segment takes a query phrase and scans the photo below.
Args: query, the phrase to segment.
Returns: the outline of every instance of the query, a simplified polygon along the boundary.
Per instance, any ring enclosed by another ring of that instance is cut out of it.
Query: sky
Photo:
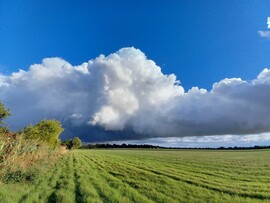
[[[214,1],[69,1],[33,1],[0,0],[0,98],[12,111],[13,116],[7,121],[14,131],[30,123],[34,123],[43,118],[55,118],[61,120],[66,128],[64,138],[78,135],[85,141],[128,141],[138,143],[157,143],[161,145],[182,146],[230,146],[241,145],[270,144],[269,95],[269,74],[270,60],[270,47],[269,18],[270,2],[261,0]]]

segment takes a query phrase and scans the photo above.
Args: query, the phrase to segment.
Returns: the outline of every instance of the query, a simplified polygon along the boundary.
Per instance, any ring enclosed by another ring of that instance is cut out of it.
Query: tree
[[[66,140],[61,143],[64,145],[66,145],[67,149],[72,149],[72,139],[68,139],[70,140]]]
[[[75,138],[63,141],[62,144],[66,145],[68,149],[77,149],[82,146],[82,142],[81,141],[78,137],[75,137]]]
[[[5,133],[9,132],[9,129],[4,125],[2,124],[4,124],[3,121],[6,117],[11,116],[9,109],[5,108],[5,107],[1,102],[0,100],[0,135],[1,133]]]
[[[75,149],[79,149],[77,148],[81,147],[82,143],[80,139],[77,137],[75,137],[72,141],[72,148]]]
[[[56,120],[42,120],[42,121],[35,125],[30,125],[23,129],[21,132],[26,139],[29,139],[37,141],[37,142],[45,144],[53,148],[54,148],[60,145],[60,141],[59,136],[63,131],[64,130],[62,127],[60,122]]]
[[[7,117],[11,115],[8,108],[7,110],[4,105],[0,102],[0,124],[3,124],[3,120]]]

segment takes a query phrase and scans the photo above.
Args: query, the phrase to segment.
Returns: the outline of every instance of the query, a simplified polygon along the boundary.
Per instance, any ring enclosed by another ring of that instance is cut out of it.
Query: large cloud
[[[144,53],[134,48],[124,48],[106,57],[102,55],[79,66],[73,66],[61,58],[45,58],[41,64],[34,64],[26,71],[21,70],[10,75],[0,75],[0,98],[12,111],[13,116],[7,121],[13,129],[18,129],[30,123],[34,123],[43,118],[57,118],[64,124],[67,134],[71,135],[75,133],[81,136],[86,140],[117,140],[138,139],[156,137],[176,137],[206,135],[245,134],[270,132],[270,70],[264,69],[257,78],[251,81],[244,81],[239,78],[224,79],[214,84],[212,90],[208,91],[195,87],[186,92],[177,80],[175,75],[164,75],[159,67],[151,60],[147,59]]]

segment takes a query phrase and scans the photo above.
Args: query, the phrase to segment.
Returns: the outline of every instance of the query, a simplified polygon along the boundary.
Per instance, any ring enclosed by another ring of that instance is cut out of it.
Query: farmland
[[[63,156],[52,168],[45,172],[33,183],[13,183],[5,184],[0,182],[0,201],[5,202],[62,202],[66,203],[71,202],[121,202],[125,203],[130,202],[193,202],[270,202],[270,150],[264,150],[227,151],[205,150],[74,150]]]

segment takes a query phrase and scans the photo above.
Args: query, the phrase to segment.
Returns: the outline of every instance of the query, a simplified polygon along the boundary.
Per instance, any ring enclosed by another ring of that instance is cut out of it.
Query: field
[[[270,150],[226,151],[185,150],[78,150],[70,152],[62,158],[55,166],[45,173],[33,184],[20,183],[12,184],[4,184],[0,182],[0,202],[61,202],[65,203],[72,202],[136,202],[140,203],[147,202],[162,202],[166,203],[177,202],[270,202]]]

